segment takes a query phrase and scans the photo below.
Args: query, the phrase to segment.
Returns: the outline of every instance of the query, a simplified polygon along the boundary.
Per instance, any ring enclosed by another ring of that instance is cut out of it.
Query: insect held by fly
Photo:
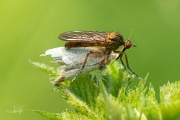
[[[57,85],[62,82],[67,80],[72,79],[76,76],[78,72],[81,68],[83,62],[85,58],[87,53],[89,53],[89,51],[102,52],[104,51],[104,49],[99,47],[80,47],[68,49],[64,47],[57,47],[59,48],[55,48],[47,50],[46,51],[46,52],[40,56],[45,56],[50,55],[53,59],[55,63],[59,63],[60,67],[58,69],[60,70],[60,74],[56,79],[52,81],[52,84]],[[110,59],[115,59],[120,54],[116,53],[111,53],[109,56],[109,57],[108,61],[103,61],[104,57],[104,55],[102,54],[90,54],[83,69],[81,70],[81,74],[86,73],[88,73],[95,70],[101,70],[103,73],[103,71],[106,66],[101,66],[101,64],[109,65],[107,64],[112,60]],[[106,63],[101,63],[104,62]]]
[[[117,32],[113,32],[95,31],[70,31],[68,32],[67,32],[60,34],[58,38],[61,40],[67,41],[67,43],[65,45],[65,46],[68,50],[68,48],[85,47],[99,47],[104,48],[104,51],[100,52],[93,51],[89,51],[86,55],[81,67],[74,78],[73,78],[72,82],[75,80],[80,73],[82,69],[83,69],[90,54],[104,55],[104,59],[100,62],[102,67],[105,66],[107,62],[109,58],[108,58],[112,52],[117,53],[119,54],[117,58],[115,60],[121,59],[120,60],[125,68],[126,68],[122,60],[122,56],[125,55],[126,65],[129,70],[140,79],[143,79],[137,75],[130,67],[128,62],[128,58],[125,52],[125,50],[131,48],[132,46],[135,47],[135,45],[133,45],[129,39],[125,41],[124,40],[123,36],[119,33]],[[123,46],[123,48],[121,51],[117,51],[117,49],[121,46]],[[104,62],[105,64],[103,64]]]

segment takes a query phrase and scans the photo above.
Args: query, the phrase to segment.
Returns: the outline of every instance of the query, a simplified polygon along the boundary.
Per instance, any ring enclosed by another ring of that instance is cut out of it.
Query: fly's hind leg
[[[55,80],[51,82],[51,83],[57,86],[59,85],[59,83],[64,81],[65,77],[60,76]]]
[[[102,55],[101,54],[103,53],[99,52],[89,51],[91,52],[87,53],[85,58],[80,68],[75,76],[72,80],[71,85],[79,75],[83,69],[85,65],[90,54]]]

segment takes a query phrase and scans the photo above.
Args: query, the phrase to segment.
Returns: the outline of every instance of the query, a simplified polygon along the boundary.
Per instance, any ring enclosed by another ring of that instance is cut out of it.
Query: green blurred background
[[[73,109],[67,105],[59,94],[52,91],[53,87],[50,83],[47,75],[39,70],[31,66],[28,62],[29,60],[48,63],[47,64],[51,65],[48,61],[52,59],[49,57],[39,57],[45,50],[63,45],[64,43],[57,38],[60,33],[73,30],[89,30],[118,31],[126,38],[128,38],[133,28],[134,30],[131,40],[134,44],[137,44],[137,48],[132,48],[126,52],[128,56],[131,68],[142,77],[145,77],[148,72],[150,73],[147,84],[151,81],[159,95],[159,86],[164,84],[168,81],[172,82],[180,79],[179,71],[180,67],[179,61],[180,61],[179,49],[180,39],[180,0],[151,0],[147,1],[141,0],[111,0],[113,1],[97,0],[86,1],[80,0],[9,0],[1,0],[0,3],[0,70],[0,98],[0,120],[7,120],[11,119],[16,120],[33,120],[31,119],[45,120],[42,117],[30,111],[31,110],[41,110],[55,113],[64,111],[66,108]],[[23,106],[23,110],[22,114],[6,112],[7,110],[12,111],[14,110],[13,105],[19,107]],[[135,85],[139,82],[137,78],[133,84]]]

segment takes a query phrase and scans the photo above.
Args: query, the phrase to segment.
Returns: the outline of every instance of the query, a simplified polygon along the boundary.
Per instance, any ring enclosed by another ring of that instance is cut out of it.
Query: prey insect
[[[104,50],[104,48],[90,47],[79,47],[68,49],[67,49],[64,47],[60,47],[56,48],[50,49],[45,52],[45,54],[40,55],[42,56],[51,55],[51,56],[55,61],[61,65],[60,68],[60,76],[55,80],[51,82],[54,84],[58,84],[66,80],[74,78],[79,70],[80,70],[86,56],[86,54],[93,50],[95,52],[103,52]],[[87,73],[98,69],[102,70],[102,73],[106,65],[108,65],[111,60],[111,59],[115,59],[118,55],[117,53],[111,53],[108,57],[108,61],[103,61],[104,57],[104,55],[102,54],[90,54],[83,69],[81,71],[82,75],[84,73]],[[104,64],[104,66],[100,66],[103,64]],[[102,63],[103,62],[105,63]]]
[[[86,56],[83,62],[82,63],[81,67],[74,78],[73,77],[72,82],[75,80],[82,70],[87,62],[88,58],[90,54],[103,55],[104,57],[102,61],[100,62],[101,64],[101,66],[105,66],[105,65],[107,62],[104,61],[108,61],[109,57],[112,52],[119,54],[117,58],[115,60],[121,59],[120,60],[125,68],[126,68],[122,60],[122,56],[125,55],[126,65],[129,70],[136,76],[140,79],[143,79],[137,75],[130,67],[128,62],[128,58],[125,52],[127,48],[128,49],[132,47],[132,46],[135,47],[135,45],[133,45],[129,39],[125,41],[124,40],[123,36],[120,33],[116,32],[112,32],[94,31],[69,31],[71,32],[67,32],[60,34],[58,38],[61,40],[67,41],[66,45],[64,46],[68,49],[79,47],[92,47],[96,48],[96,47],[100,48],[104,48],[104,50],[99,52],[97,52],[93,50],[88,52],[85,56]],[[121,46],[123,46],[123,48],[121,51],[117,51],[117,49]]]

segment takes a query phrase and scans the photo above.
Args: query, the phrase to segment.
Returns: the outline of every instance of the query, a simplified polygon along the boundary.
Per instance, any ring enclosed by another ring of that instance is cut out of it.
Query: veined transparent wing
[[[92,42],[90,43],[97,42],[101,42],[106,41],[106,37],[109,32],[97,31],[71,31],[67,32],[60,34],[58,38],[65,41],[72,42]]]

